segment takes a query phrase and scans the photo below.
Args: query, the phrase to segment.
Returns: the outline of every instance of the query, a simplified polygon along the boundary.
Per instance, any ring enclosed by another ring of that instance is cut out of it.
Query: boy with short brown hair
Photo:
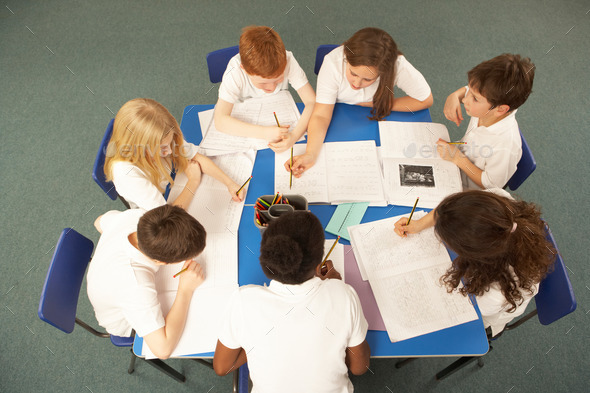
[[[515,117],[518,108],[526,101],[532,90],[535,65],[527,58],[512,54],[503,54],[478,65],[468,72],[468,86],[463,87],[448,96],[444,108],[445,117],[459,126],[463,119],[460,103],[464,104],[467,114],[472,117],[465,134],[461,141],[466,143],[460,149],[441,140],[437,142],[437,150],[443,159],[454,162],[462,171],[463,183],[465,189],[503,188],[515,172],[522,153],[522,143],[519,129]]]
[[[289,148],[305,133],[315,101],[315,93],[308,81],[305,74],[290,51],[286,51],[283,42],[277,32],[272,28],[264,26],[250,26],[243,29],[239,45],[239,54],[230,59],[219,89],[219,98],[215,108],[214,120],[216,129],[231,135],[264,139],[270,142],[268,146],[276,152],[281,152]],[[304,110],[295,128],[289,133],[287,125],[277,126],[261,126],[247,123],[232,117],[231,114],[234,104],[253,98],[269,96],[288,89],[289,84],[299,95],[305,106]]]

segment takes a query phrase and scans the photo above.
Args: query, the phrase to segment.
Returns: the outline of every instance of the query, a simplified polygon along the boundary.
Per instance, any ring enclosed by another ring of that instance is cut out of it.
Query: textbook
[[[231,116],[244,122],[264,126],[276,126],[276,122],[273,113],[275,113],[282,126],[290,126],[290,130],[294,128],[300,117],[299,111],[291,95],[288,91],[281,91],[279,93],[266,97],[248,99],[243,102],[234,104],[232,111]],[[263,139],[248,137],[235,136],[224,133],[216,129],[214,122],[213,110],[203,114],[203,116],[208,118],[208,127],[204,130],[200,148],[205,149],[208,156],[246,151],[250,149],[260,150],[268,148],[268,141]]]
[[[290,159],[290,150],[275,155],[275,193],[303,195],[310,203],[325,203],[370,202],[376,204],[385,204],[385,198],[383,190],[382,178],[375,141],[334,142],[324,143],[321,151],[314,166],[309,169],[299,178],[294,177],[292,187],[288,187],[290,174],[283,165]],[[295,144],[293,153],[295,157],[306,152],[306,144]]]
[[[349,227],[352,248],[363,279],[368,279],[391,342],[396,342],[450,327],[477,319],[477,314],[468,297],[462,295],[456,289],[449,294],[447,289],[440,281],[440,277],[445,273],[452,263],[446,248],[436,237],[433,228],[429,228],[417,234],[411,234],[404,238],[400,237],[394,233],[394,224],[406,214],[390,218]],[[426,212],[415,212],[413,217],[417,219],[424,216]]]
[[[434,208],[447,196],[463,190],[460,171],[456,165],[439,157],[436,148],[436,142],[440,138],[446,141],[450,141],[448,130],[444,125],[435,123],[380,121],[379,126],[379,132],[381,144],[380,150],[383,169],[385,191],[389,203],[394,205],[413,206],[416,198],[420,197],[419,207]]]

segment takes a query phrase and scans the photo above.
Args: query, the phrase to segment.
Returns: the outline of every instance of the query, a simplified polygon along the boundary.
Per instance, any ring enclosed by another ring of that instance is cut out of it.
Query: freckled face
[[[270,93],[274,92],[278,84],[282,83],[284,79],[284,73],[277,78],[268,79],[253,75],[248,75],[252,83],[256,88],[261,89],[266,93]]]
[[[374,83],[378,78],[378,72],[376,67],[363,65],[359,66],[353,66],[346,62],[346,78],[352,89],[357,90],[368,87]]]

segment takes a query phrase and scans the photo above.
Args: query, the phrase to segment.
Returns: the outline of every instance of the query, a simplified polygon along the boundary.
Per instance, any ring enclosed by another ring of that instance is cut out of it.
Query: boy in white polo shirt
[[[437,141],[437,150],[443,159],[454,162],[462,171],[464,189],[476,189],[503,188],[517,169],[517,165],[522,155],[522,140],[515,116],[518,108],[526,101],[532,90],[535,65],[527,58],[523,58],[519,55],[503,54],[480,64],[468,72],[468,86],[462,87],[447,97],[444,108],[445,117],[459,125],[463,119],[461,107],[462,102],[468,115],[472,116],[465,135],[461,141],[466,143],[459,148],[442,140]]]
[[[353,387],[348,375],[349,370],[358,376],[368,370],[370,349],[365,338],[368,327],[359,299],[353,288],[343,282],[329,260],[323,271],[321,265],[324,249],[324,232],[320,221],[310,212],[299,211],[282,216],[270,224],[262,236],[260,262],[264,274],[272,280],[269,286],[248,285],[239,288],[230,301],[227,318],[220,333],[214,357],[214,369],[218,375],[225,375],[239,367],[247,361],[253,383],[253,392],[353,392]]]
[[[87,286],[88,296],[94,308],[97,321],[111,334],[119,336],[130,336],[133,328],[143,338],[156,356],[165,360],[175,348],[182,333],[193,292],[204,281],[204,275],[200,265],[192,260],[205,248],[206,232],[201,224],[180,207],[168,205],[164,205],[146,212],[140,209],[131,209],[123,212],[117,211],[109,211],[95,220],[96,229],[102,234],[97,246],[87,274]],[[179,270],[188,269],[179,276],[178,294],[167,317],[163,317],[155,286],[155,275],[161,265],[168,263],[179,263]],[[181,261],[185,261],[181,268]]]
[[[219,89],[219,98],[215,108],[214,119],[216,128],[222,132],[232,135],[264,139],[270,142],[268,146],[276,152],[281,152],[292,146],[305,132],[315,103],[315,93],[308,81],[304,72],[295,59],[292,52],[286,50],[281,38],[272,28],[264,26],[250,26],[243,29],[239,44],[239,54],[230,59]],[[305,105],[304,110],[295,128],[289,134],[287,125],[280,126],[261,126],[247,123],[231,117],[233,105],[251,98],[270,96],[288,88],[289,83],[298,94]]]

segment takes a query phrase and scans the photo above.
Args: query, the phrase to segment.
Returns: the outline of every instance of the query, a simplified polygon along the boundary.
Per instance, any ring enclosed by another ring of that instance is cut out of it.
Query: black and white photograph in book
[[[433,167],[431,166],[408,165],[400,164],[399,167],[400,178],[400,182],[401,186],[422,187],[435,187],[435,184],[433,172]]]

